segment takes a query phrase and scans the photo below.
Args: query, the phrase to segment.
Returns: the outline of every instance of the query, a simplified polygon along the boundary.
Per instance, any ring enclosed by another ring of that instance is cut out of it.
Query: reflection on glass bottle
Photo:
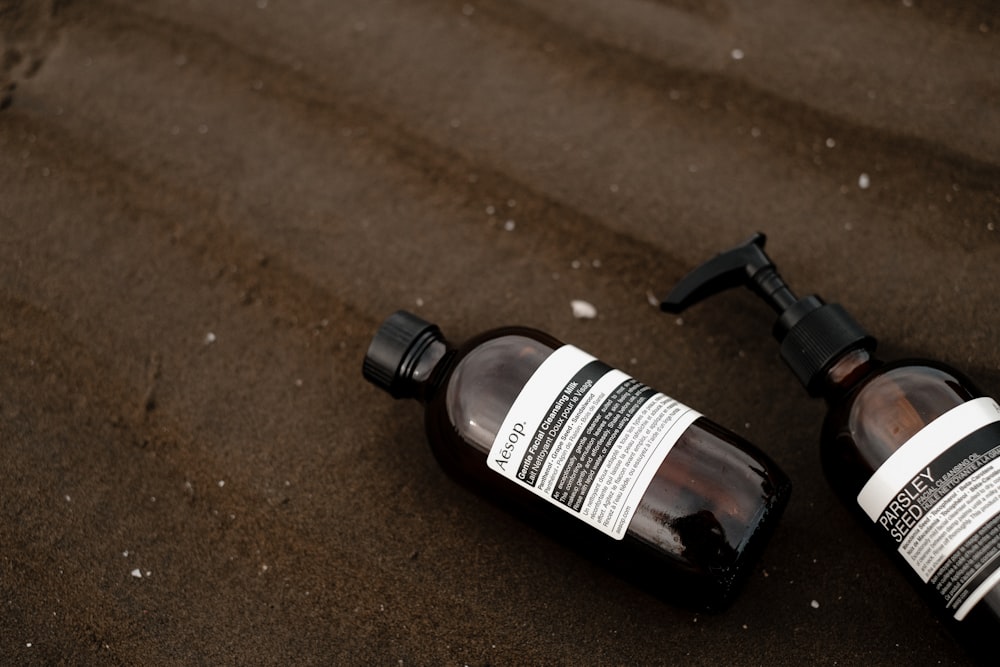
[[[630,580],[677,603],[700,609],[717,609],[730,601],[788,498],[789,484],[779,469],[749,443],[683,405],[543,332],[518,326],[489,331],[460,346],[450,346],[435,326],[401,310],[380,327],[366,356],[364,376],[398,398],[415,398],[425,405],[426,432],[437,461],[456,480]]]

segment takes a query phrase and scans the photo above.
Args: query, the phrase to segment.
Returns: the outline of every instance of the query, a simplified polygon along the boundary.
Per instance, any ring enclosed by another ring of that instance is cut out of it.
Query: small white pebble
[[[818,601],[814,599],[814,600],[811,601],[810,606],[814,609],[818,609],[820,605]]]
[[[217,484],[219,488],[221,488],[225,486],[225,480],[219,480]]]
[[[504,224],[504,229],[509,232],[514,230],[516,225],[515,221],[512,219],[507,219]]]
[[[204,338],[204,344],[209,345],[215,342],[217,338],[213,332],[208,332]]]
[[[582,265],[580,261],[578,260],[573,260],[571,263],[571,267],[574,269],[579,269]]]
[[[142,573],[140,569],[136,568],[131,571],[131,576],[135,577],[136,578],[142,578]]]
[[[486,214],[491,216],[495,214],[496,210],[494,206],[492,205],[488,205],[485,210]]]
[[[573,316],[579,319],[592,319],[596,317],[597,313],[596,307],[592,304],[586,301],[577,299],[571,301],[571,305]]]
[[[27,648],[31,648],[32,647],[32,643],[31,642],[27,642],[26,645]]]
[[[65,501],[67,502],[71,502],[71,498],[68,494],[64,496]]]
[[[731,51],[731,56],[733,60],[741,60],[744,58],[745,54],[743,50],[738,48],[736,48]]]
[[[833,148],[836,146],[836,142],[834,138],[831,137],[826,139],[825,144],[827,148]]]
[[[860,173],[858,180],[858,184],[859,188],[864,189],[868,189],[870,185],[870,176],[866,173]]]
[[[122,553],[123,558],[124,557],[128,557],[129,553],[129,551],[128,550],[124,550]]]
[[[303,385],[303,380],[299,378],[295,380],[295,385],[298,387],[302,387]]]
[[[988,222],[990,223],[987,223],[986,227],[988,231],[995,231],[995,224],[992,222]]]
[[[422,298],[418,297],[415,301],[415,305],[419,307],[423,306],[425,302]]]

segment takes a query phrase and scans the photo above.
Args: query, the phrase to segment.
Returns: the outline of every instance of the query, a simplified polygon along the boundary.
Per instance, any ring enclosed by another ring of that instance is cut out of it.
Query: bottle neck
[[[833,403],[853,388],[856,384],[869,375],[879,363],[870,350],[862,347],[850,350],[838,358],[827,370],[821,386],[821,393],[826,399],[828,403]]]
[[[435,339],[423,349],[410,366],[406,381],[406,396],[414,398],[422,403],[426,403],[432,398],[436,385],[434,381],[436,371],[443,360],[448,356],[449,348],[445,341],[441,339]]]

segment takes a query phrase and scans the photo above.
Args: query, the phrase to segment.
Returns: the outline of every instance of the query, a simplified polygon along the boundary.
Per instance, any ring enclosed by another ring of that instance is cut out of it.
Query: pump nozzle
[[[810,393],[816,393],[824,373],[843,353],[861,347],[873,350],[877,342],[839,305],[826,303],[816,295],[798,299],[778,273],[774,264],[764,251],[766,235],[757,233],[745,242],[710,259],[683,278],[661,303],[661,310],[677,313],[706,298],[732,287],[745,286],[751,289],[780,315],[772,330],[781,345],[781,356]]]
[[[777,272],[773,263],[763,250],[767,236],[758,232],[743,243],[710,259],[683,278],[671,291],[661,305],[662,310],[677,313],[708,297],[727,289],[744,285],[750,287],[779,313],[783,312],[797,300]]]

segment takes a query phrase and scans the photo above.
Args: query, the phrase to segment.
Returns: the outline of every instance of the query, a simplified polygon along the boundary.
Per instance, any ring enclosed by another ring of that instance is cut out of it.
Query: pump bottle
[[[516,326],[488,331],[457,347],[445,340],[437,326],[401,310],[384,321],[371,342],[363,366],[364,377],[396,398],[414,398],[424,405],[426,433],[438,462],[452,477],[553,537],[666,600],[699,610],[718,610],[730,602],[785,504],[791,487],[782,471],[751,444],[680,403],[541,331]]]
[[[825,397],[829,409],[821,433],[821,459],[828,481],[888,549],[896,553],[899,563],[939,611],[962,626],[994,626],[1000,621],[1000,407],[960,372],[936,361],[917,359],[883,362],[874,356],[876,341],[839,305],[826,303],[815,295],[800,299],[790,290],[763,249],[766,237],[759,233],[744,243],[709,260],[682,279],[661,304],[663,310],[676,313],[721,290],[742,285],[750,288],[779,314],[772,333],[780,343],[780,355],[811,395]]]

